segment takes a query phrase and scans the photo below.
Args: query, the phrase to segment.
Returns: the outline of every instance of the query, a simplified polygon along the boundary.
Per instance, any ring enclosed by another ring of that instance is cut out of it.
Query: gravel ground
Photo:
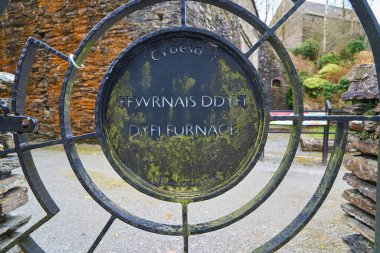
[[[299,152],[286,178],[271,198],[252,214],[227,228],[204,235],[190,237],[190,252],[249,252],[279,233],[284,227],[292,221],[308,201],[315,190],[325,170],[321,163],[321,153],[307,153]],[[33,151],[34,158],[44,183],[61,210],[56,216],[31,236],[48,252],[86,252],[102,229],[110,217],[88,194],[82,187],[73,173],[61,146]],[[130,212],[150,220],[172,224],[181,224],[181,207],[177,204],[159,201],[144,195],[122,181],[109,165],[98,146],[78,145],[81,159],[95,182],[115,202]],[[276,170],[284,154],[289,136],[285,134],[269,135],[265,160],[258,163],[252,172],[237,186],[228,192],[211,200],[189,205],[189,219],[191,223],[208,221],[229,213],[244,204],[259,192]],[[278,252],[348,252],[347,247],[341,242],[341,236],[353,233],[348,227],[340,222],[341,211],[340,204],[344,202],[340,195],[348,187],[342,179],[344,169],[342,169],[329,197],[315,217],[300,234]],[[165,253],[182,252],[182,238],[157,235],[139,230],[120,221],[115,221],[95,252],[119,253],[132,252],[161,252]],[[44,214],[35,198],[29,193],[31,202],[18,212],[32,212],[34,222]]]

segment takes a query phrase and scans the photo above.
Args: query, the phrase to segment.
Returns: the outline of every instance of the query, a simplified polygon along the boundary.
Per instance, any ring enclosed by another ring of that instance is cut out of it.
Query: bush
[[[329,64],[339,64],[341,60],[341,58],[340,54],[336,53],[330,53],[323,55],[321,58],[321,66],[323,67]]]
[[[352,61],[354,60],[354,56],[347,47],[345,47],[341,49],[339,53],[341,57],[342,60],[347,61]]]
[[[350,82],[348,78],[344,76],[340,79],[338,84],[337,89],[340,93],[342,93],[347,91],[350,85]]]
[[[296,56],[300,55],[310,60],[315,61],[317,58],[319,54],[319,52],[320,46],[318,41],[311,39],[307,39],[309,40],[304,41],[299,48],[295,48],[293,51],[293,52]]]
[[[317,76],[314,76],[314,77],[306,79],[303,86],[304,86],[306,91],[310,96],[315,97],[323,95],[324,97],[328,99],[332,97],[338,90],[338,85],[332,83],[327,80],[324,79]]]
[[[288,104],[289,109],[293,109],[294,107],[294,102],[292,90],[293,89],[289,88],[288,89],[285,95],[287,106]]]
[[[303,85],[305,88],[307,93],[314,97],[320,95],[323,89],[325,84],[329,82],[328,81],[318,77],[313,77],[311,78],[307,78],[304,83]]]
[[[335,64],[328,64],[322,68],[322,69],[317,73],[323,77],[327,77],[338,73],[343,69],[341,67]]]
[[[348,42],[348,43],[347,47],[351,54],[353,55],[360,52],[365,50],[365,45],[363,41],[364,40],[357,39],[359,40],[355,40]]]
[[[327,81],[321,78],[317,77],[310,77],[312,78],[307,78],[304,83],[303,86],[308,89],[312,90],[313,89],[322,89],[324,84],[329,81]]]
[[[302,70],[300,71],[299,71],[298,75],[301,85],[302,83],[302,86],[306,79],[307,79],[313,76],[309,73],[303,70]]]
[[[331,98],[333,95],[337,90],[337,86],[329,82],[326,82],[323,86],[323,94],[325,98]]]

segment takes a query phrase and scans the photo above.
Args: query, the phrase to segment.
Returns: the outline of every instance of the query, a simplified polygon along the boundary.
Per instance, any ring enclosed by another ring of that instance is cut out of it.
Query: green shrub
[[[341,60],[341,58],[340,54],[336,53],[327,53],[321,57],[321,66],[323,67],[329,64],[339,64]]]
[[[323,90],[325,84],[329,82],[328,81],[318,77],[312,77],[306,79],[303,85],[304,86],[307,93],[314,97],[320,95]]]
[[[339,52],[340,55],[342,60],[345,61],[352,61],[350,62],[354,61],[354,56],[347,47],[343,47],[345,48],[342,48]]]
[[[328,75],[333,75],[341,71],[342,69],[341,67],[335,64],[328,64],[322,68],[322,69],[317,73],[323,77],[330,76]]]
[[[364,113],[365,116],[374,116],[378,114],[377,111],[376,113],[374,109],[371,109]]]
[[[359,39],[357,40],[355,40],[348,42],[347,47],[351,54],[355,54],[365,50],[365,45],[363,40]]]
[[[302,84],[302,86],[306,79],[307,79],[313,76],[309,73],[303,70],[302,70],[298,72],[298,76],[301,84]]]
[[[288,89],[285,95],[287,106],[288,104],[289,109],[293,109],[294,107],[294,102],[292,90],[293,89],[289,88]]]
[[[304,41],[299,48],[295,48],[295,49],[291,51],[297,56],[300,55],[304,58],[314,61],[316,60],[319,54],[319,52],[320,46],[318,41],[311,39],[307,39],[309,40]]]
[[[329,82],[326,82],[323,86],[323,94],[325,98],[331,98],[333,95],[337,90],[337,86]]]
[[[312,90],[313,89],[322,89],[324,84],[328,82],[328,81],[318,77],[310,77],[312,78],[307,78],[304,83],[303,86],[308,89]]]
[[[349,79],[345,76],[340,79],[338,84],[337,89],[340,93],[346,92],[348,89],[350,85],[350,83]]]

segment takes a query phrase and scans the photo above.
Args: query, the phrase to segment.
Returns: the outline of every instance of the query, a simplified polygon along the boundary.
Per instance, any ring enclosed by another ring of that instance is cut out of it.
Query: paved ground
[[[190,252],[249,252],[281,231],[298,213],[310,198],[324,172],[320,158],[321,154],[305,153],[300,152],[287,177],[272,197],[253,214],[227,228],[202,236],[195,236],[190,239]],[[47,252],[59,253],[64,252],[86,252],[109,218],[109,214],[97,205],[83,189],[72,172],[65,155],[60,147],[33,151],[35,161],[48,190],[62,211],[32,235]],[[180,224],[180,205],[158,201],[143,195],[123,182],[110,167],[98,146],[81,145],[79,149],[81,158],[94,180],[105,193],[117,203],[131,212],[147,219],[172,224]],[[210,220],[231,212],[245,203],[265,185],[274,173],[285,151],[288,135],[271,135],[266,150],[267,155],[241,184],[220,197],[201,203],[190,205],[190,223]],[[347,252],[347,249],[340,239],[342,235],[351,234],[350,229],[340,222],[341,213],[339,206],[343,201],[340,195],[347,186],[341,179],[344,173],[343,168],[330,196],[312,222],[293,240],[278,252]],[[115,222],[95,252],[117,253],[134,252],[182,252],[182,238],[161,236],[141,231],[121,222]],[[32,212],[35,221],[41,216],[41,210],[30,193],[31,201],[28,208],[24,208],[22,212]]]

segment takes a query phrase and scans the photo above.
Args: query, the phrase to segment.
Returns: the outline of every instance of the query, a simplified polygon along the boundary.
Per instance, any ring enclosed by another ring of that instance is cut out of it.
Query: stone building
[[[12,0],[5,13],[0,19],[0,61],[1,71],[14,73],[22,49],[28,37],[34,37],[54,48],[66,54],[74,53],[80,42],[97,22],[127,1],[123,0],[110,1],[104,0],[78,1],[67,0],[59,1],[38,0],[32,1]],[[161,28],[179,25],[180,17],[179,1],[169,1],[164,3],[155,5],[137,12],[122,20],[111,28],[99,43],[92,48],[84,64],[86,68],[80,71],[73,93],[72,108],[72,122],[74,133],[87,133],[95,131],[94,116],[95,101],[100,83],[110,63],[121,52],[133,41],[143,35]],[[68,63],[39,49],[30,79],[27,103],[27,114],[40,120],[40,129],[37,136],[48,138],[56,138],[60,136],[59,123],[59,104],[60,90]],[[213,6],[191,2],[188,5],[188,24],[210,30],[228,39],[243,50],[247,50],[257,38],[253,29],[233,15]],[[234,0],[252,12],[257,13],[255,5],[253,0]],[[10,93],[4,94],[0,90],[0,97],[9,97]]]
[[[286,75],[284,74],[282,65],[275,52],[269,43],[264,43],[260,48],[258,56],[259,62],[258,71],[267,89],[269,97],[271,110],[285,110],[289,108],[286,102],[286,97],[285,95],[288,89],[288,84],[286,80]]]
[[[292,49],[300,46],[305,40],[311,38],[321,42],[323,34],[323,27],[325,12],[325,5],[306,1],[277,31],[277,35],[287,49]],[[260,48],[259,57],[259,72],[266,86],[272,103],[270,109],[279,110],[288,109],[285,96],[288,86],[286,76],[283,72],[282,65],[273,50],[267,42]],[[336,7],[330,5],[328,7],[327,48],[329,52],[339,48],[344,47],[348,40],[356,39],[365,34],[356,15],[352,9]],[[271,22],[270,26],[274,25],[294,4],[291,0],[282,0]]]
[[[287,21],[278,31],[277,34],[287,48],[295,48],[301,45],[304,40],[312,38],[318,41],[322,41],[324,20],[325,14],[325,4],[315,3],[306,1]],[[356,39],[364,34],[364,31],[354,11],[349,8],[343,8],[329,5],[327,11],[328,24],[327,29],[327,44],[328,50],[333,50],[345,43],[351,39]],[[290,0],[282,0],[271,22],[272,26],[295,4]]]

